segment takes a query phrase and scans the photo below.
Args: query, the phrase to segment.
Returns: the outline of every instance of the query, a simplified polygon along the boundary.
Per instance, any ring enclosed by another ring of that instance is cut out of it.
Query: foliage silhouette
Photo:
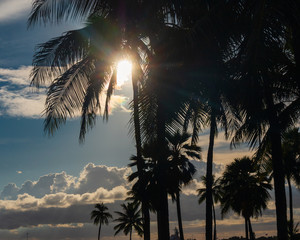
[[[94,219],[94,224],[97,225],[99,224],[98,236],[98,240],[100,240],[100,235],[102,224],[104,224],[108,225],[109,221],[109,218],[112,218],[112,216],[108,211],[107,213],[108,208],[102,203],[99,203],[95,205],[96,210],[93,210],[91,213],[91,219]]]
[[[250,234],[250,239],[254,240],[254,232],[253,234],[250,218],[253,217],[257,217],[262,214],[262,210],[267,207],[267,202],[270,198],[270,195],[268,191],[272,189],[269,179],[266,172],[261,172],[257,165],[247,157],[242,158],[233,160],[235,161],[228,165],[220,181],[222,195],[221,202],[221,212],[223,217],[231,208],[236,213],[243,216],[245,220],[245,225],[246,239],[248,240],[248,229]]]
[[[124,212],[120,212],[116,211],[115,213],[119,215],[119,217],[113,220],[116,222],[120,222],[114,228],[115,231],[116,229],[115,235],[116,235],[121,231],[123,231],[125,235],[129,234],[130,238],[130,240],[132,239],[132,233],[133,229],[137,231],[138,235],[141,236],[143,235],[143,228],[142,219],[140,215],[139,205],[134,203],[129,203],[125,204],[121,204],[123,211]]]

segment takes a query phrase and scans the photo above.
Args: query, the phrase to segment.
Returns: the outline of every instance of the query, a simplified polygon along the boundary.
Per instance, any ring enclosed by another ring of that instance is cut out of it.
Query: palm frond
[[[50,85],[46,101],[46,108],[44,114],[46,116],[45,121],[44,129],[47,133],[51,135],[56,130],[57,130],[60,124],[65,123],[67,117],[72,117],[75,115],[76,111],[80,110],[85,96],[86,90],[88,87],[88,81],[89,77],[94,69],[93,60],[89,57],[82,60],[67,70],[62,76],[58,78]]]
[[[82,19],[86,17],[97,10],[101,13],[105,12],[105,4],[100,4],[103,2],[99,0],[88,0],[84,1],[70,0],[34,0],[32,4],[32,9],[27,23],[29,28],[30,27],[38,23],[45,23],[43,24],[49,23],[53,24],[55,23],[59,23],[64,20],[77,20]],[[103,8],[98,8],[101,6]]]

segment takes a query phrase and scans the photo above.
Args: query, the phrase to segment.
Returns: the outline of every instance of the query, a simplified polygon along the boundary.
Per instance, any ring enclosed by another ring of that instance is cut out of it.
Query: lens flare
[[[120,87],[126,82],[126,81],[131,80],[132,70],[132,65],[130,61],[126,60],[123,60],[119,62],[117,66],[117,86]]]

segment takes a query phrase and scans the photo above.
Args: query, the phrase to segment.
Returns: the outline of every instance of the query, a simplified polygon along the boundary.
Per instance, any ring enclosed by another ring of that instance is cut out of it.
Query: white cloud
[[[28,15],[31,7],[31,0],[1,0],[0,5],[0,23],[3,22],[8,22],[6,21],[17,19]]]
[[[29,87],[18,89],[10,89],[6,86],[0,88],[0,104],[3,108],[0,113],[2,115],[7,115],[15,117],[40,118],[44,107],[44,103],[47,96],[43,93],[33,93]]]
[[[131,172],[130,168],[125,168],[109,167],[102,165],[96,165],[92,163],[86,165],[83,170],[80,174],[78,181],[75,186],[74,191],[75,193],[79,193],[92,192],[99,188],[100,186],[107,189],[111,189],[119,185],[123,185],[127,182],[126,178]]]
[[[36,181],[26,181],[20,188],[13,183],[7,185],[3,190],[1,194],[0,206],[0,233],[2,237],[4,233],[8,236],[6,239],[14,239],[27,231],[36,233],[36,239],[47,239],[47,232],[56,232],[55,239],[67,239],[65,238],[79,239],[78,234],[79,229],[85,233],[81,238],[90,239],[89,230],[94,229],[96,235],[96,228],[91,228],[90,212],[93,210],[93,204],[100,202],[104,202],[109,209],[110,213],[120,210],[120,205],[127,196],[126,194],[129,188],[126,177],[132,170],[125,168],[109,167],[90,163],[83,168],[78,177],[72,176],[64,172],[58,173],[52,173],[41,177]],[[181,197],[182,216],[184,220],[184,227],[187,236],[201,236],[200,229],[204,229],[205,209],[205,204],[198,205],[198,197],[195,190],[202,186],[199,179],[195,179],[191,184],[184,188]],[[225,219],[221,220],[219,207],[217,204],[216,208],[218,221],[217,221],[219,237],[224,237],[231,236],[238,232],[242,234],[244,230],[242,218],[231,212],[227,215]],[[271,236],[276,227],[275,218],[274,201],[271,201],[269,205],[270,209],[264,211],[263,216],[253,221],[253,227],[259,237],[262,233],[264,228]],[[170,219],[170,226],[172,230],[177,224],[176,206],[169,201]],[[300,192],[294,189],[295,209],[295,222],[299,221],[299,209],[297,204],[300,194]],[[195,162],[201,175],[205,170],[206,162]],[[104,229],[103,236],[113,236],[113,225]],[[216,172],[222,172],[222,165],[214,165]],[[155,226],[155,216],[151,214],[152,218],[152,226]],[[157,228],[153,227],[153,233],[155,234]],[[10,229],[9,232],[1,229]],[[68,232],[67,236],[63,233]]]
[[[2,107],[0,110],[0,115],[8,115],[14,117],[36,118],[40,118],[45,108],[46,92],[45,86],[41,87],[40,91],[36,92],[33,88],[29,87],[30,82],[29,79],[30,72],[32,68],[31,66],[21,66],[16,69],[12,69],[0,68],[0,80],[3,84],[0,88],[0,106]],[[123,94],[129,94],[126,92],[118,91],[119,96],[116,94],[112,96],[109,109],[109,114],[111,114],[115,111],[124,111],[128,112],[128,102],[130,101],[129,97],[124,96]],[[102,109],[104,109],[105,99],[104,94],[101,98]],[[80,116],[80,112],[76,111],[74,115],[76,117]]]
[[[46,207],[45,202],[49,202],[57,201],[66,205],[65,201],[75,202],[79,201],[89,202],[93,202],[95,198],[99,197],[111,201],[115,196],[117,200],[124,196],[124,192],[123,190],[127,188],[127,176],[131,173],[131,169],[127,168],[108,167],[103,165],[97,165],[90,163],[84,167],[78,178],[70,175],[65,172],[48,174],[40,177],[37,181],[26,181],[20,188],[13,183],[8,184],[3,190],[0,195],[0,199],[23,202],[26,196],[31,196],[37,199],[39,203]],[[19,199],[21,195],[23,199]]]
[[[12,84],[21,85],[29,85],[29,78],[32,67],[30,66],[21,66],[17,69],[14,69],[0,68],[0,82],[8,82]],[[1,9],[1,5],[0,7]]]

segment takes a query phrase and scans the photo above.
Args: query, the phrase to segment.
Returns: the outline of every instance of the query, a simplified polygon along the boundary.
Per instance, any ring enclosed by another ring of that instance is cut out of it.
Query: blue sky
[[[128,134],[127,126],[129,118],[129,113],[124,111],[116,111],[111,117],[108,123],[103,123],[100,117],[96,126],[88,135],[84,144],[79,145],[78,140],[80,123],[78,119],[71,120],[51,137],[49,139],[43,132],[43,121],[41,114],[43,109],[44,93],[42,88],[39,93],[31,93],[33,89],[29,89],[29,73],[35,46],[61,34],[67,30],[78,28],[81,24],[68,24],[56,26],[37,26],[33,28],[27,29],[27,18],[30,8],[30,1],[0,1],[0,16],[6,12],[11,13],[6,16],[0,18],[0,86],[2,86],[0,112],[1,116],[0,137],[1,160],[0,179],[0,188],[12,181],[21,184],[24,180],[37,178],[42,174],[64,170],[73,174],[77,173],[89,162],[101,163],[110,166],[126,166],[127,160],[134,151],[132,140]]]
[[[132,171],[127,166],[129,157],[135,152],[133,140],[128,131],[128,123],[130,115],[127,104],[130,94],[130,83],[125,84],[122,90],[118,90],[113,100],[113,110],[108,123],[103,123],[100,116],[95,127],[88,133],[84,144],[79,144],[78,140],[80,123],[78,119],[70,120],[51,137],[45,136],[43,129],[43,119],[41,115],[45,98],[45,88],[35,93],[29,86],[29,76],[34,48],[38,43],[42,43],[68,30],[80,27],[81,23],[68,23],[58,26],[36,27],[28,30],[26,24],[31,5],[31,0],[0,0],[0,160],[0,239],[12,240],[17,239],[25,239],[27,231],[32,239],[40,240],[59,239],[92,239],[96,237],[97,228],[90,223],[89,214],[95,203],[102,201],[106,203],[112,211],[119,210],[119,204],[123,201],[130,186],[126,180],[126,176]],[[193,162],[199,170],[193,183],[184,190],[182,201],[184,224],[187,237],[204,237],[204,206],[197,205],[197,198],[195,190],[200,187],[200,176],[205,173],[206,162]],[[236,158],[250,153],[245,147],[233,151],[229,150],[229,144],[220,133],[215,145],[215,173],[220,174],[226,164]],[[235,234],[242,235],[244,230],[243,225],[243,220],[233,214],[229,214],[228,218],[222,221],[218,213],[219,218],[218,223],[220,236],[227,237]],[[264,213],[264,217],[254,221],[254,229],[259,235],[274,234],[275,225],[274,218],[274,202],[270,201],[269,209]],[[208,133],[207,129],[201,136],[199,144],[203,149],[203,159],[206,155]],[[299,221],[300,209],[300,196],[299,191],[295,191],[295,216]],[[170,204],[170,225],[172,229],[177,225],[174,205]],[[103,229],[103,239],[109,240],[113,234],[112,226]],[[152,233],[156,234],[155,221],[153,216]],[[121,236],[117,239],[128,239]]]

